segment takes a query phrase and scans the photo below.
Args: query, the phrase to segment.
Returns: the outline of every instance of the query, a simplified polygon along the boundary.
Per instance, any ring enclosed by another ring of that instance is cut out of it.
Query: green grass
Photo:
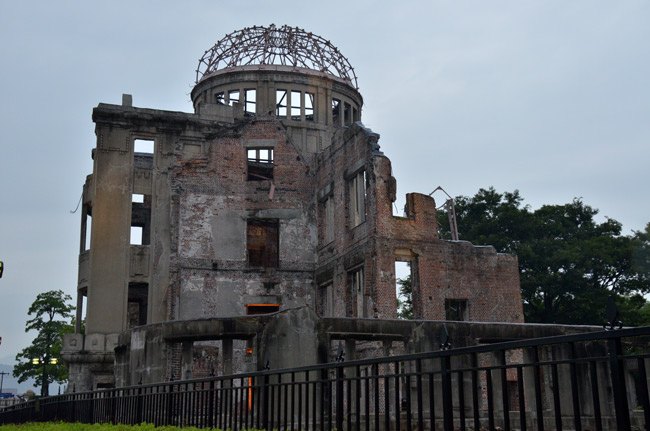
[[[196,427],[186,427],[182,428],[173,426],[167,426],[155,427],[151,424],[143,424],[130,426],[126,425],[97,424],[65,423],[59,422],[59,423],[44,422],[46,423],[29,423],[17,425],[4,425],[0,426],[0,431],[182,431],[199,431]],[[220,431],[216,428],[209,429],[204,428],[199,430],[202,431]]]

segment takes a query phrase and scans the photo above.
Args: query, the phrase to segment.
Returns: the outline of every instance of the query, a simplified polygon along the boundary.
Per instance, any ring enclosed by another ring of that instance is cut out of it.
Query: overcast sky
[[[29,344],[34,334],[24,334],[27,309],[38,293],[56,288],[75,295],[81,214],[69,212],[77,207],[86,175],[92,173],[91,149],[96,145],[91,110],[101,102],[120,104],[122,93],[132,93],[134,106],[191,112],[190,94],[199,57],[227,33],[253,25],[285,24],[306,29],[333,42],[355,67],[364,101],[362,121],[381,136],[380,145],[392,162],[400,196],[412,191],[426,193],[441,185],[452,195],[474,195],[479,189],[493,186],[500,192],[517,189],[533,209],[545,204],[564,204],[578,196],[605,216],[621,221],[626,234],[642,229],[650,219],[650,2],[646,1],[389,1],[268,2],[204,1],[0,1],[0,260],[5,261],[5,274],[0,281],[0,363],[12,363],[16,353]]]

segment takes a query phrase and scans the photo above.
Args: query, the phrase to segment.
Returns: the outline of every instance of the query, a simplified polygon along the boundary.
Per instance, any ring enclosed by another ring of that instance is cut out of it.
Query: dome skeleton
[[[240,66],[261,65],[276,65],[305,68],[329,74],[347,81],[358,89],[357,78],[355,72],[348,60],[332,43],[318,36],[295,27],[284,26],[277,28],[272,24],[268,27],[258,26],[250,27],[227,34],[201,57],[196,73],[196,84],[218,70]]]

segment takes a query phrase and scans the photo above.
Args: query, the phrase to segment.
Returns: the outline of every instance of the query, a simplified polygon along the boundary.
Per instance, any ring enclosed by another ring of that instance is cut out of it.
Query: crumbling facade
[[[65,336],[63,355],[70,368],[71,389],[84,390],[115,385],[115,352],[128,365],[128,351],[153,343],[139,336],[118,337],[138,327],[168,322],[256,315],[306,306],[322,317],[396,319],[395,261],[411,262],[415,319],[493,322],[523,322],[517,261],[515,256],[497,254],[492,247],[478,247],[466,242],[439,239],[436,206],[432,197],[416,193],[407,194],[405,217],[395,217],[391,209],[398,191],[389,160],[378,147],[379,136],[361,123],[363,101],[351,65],[330,42],[296,28],[252,27],[226,36],[201,58],[192,95],[194,114],[134,107],[130,95],[124,95],[122,105],[100,104],[93,112],[98,144],[93,151],[94,168],[84,184],[77,310],[77,322],[82,322],[86,297],[85,332]],[[224,327],[221,335],[178,340],[146,364],[133,364],[137,369],[156,368],[155,379],[197,375],[221,362],[223,372],[260,367],[262,362],[255,339],[248,333],[239,338]]]

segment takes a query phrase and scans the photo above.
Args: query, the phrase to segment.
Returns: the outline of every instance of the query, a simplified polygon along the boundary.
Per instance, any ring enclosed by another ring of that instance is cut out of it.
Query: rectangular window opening
[[[225,105],[225,96],[223,92],[221,92],[216,94],[215,95],[215,103],[223,105]]]
[[[411,261],[403,261],[395,260],[395,283],[397,303],[397,316],[401,319],[413,319],[414,317],[412,297],[413,290]]]
[[[278,118],[285,119],[287,118],[287,90],[276,90],[276,115]]]
[[[133,245],[143,245],[143,227],[141,226],[131,226],[130,233],[130,244]]]
[[[128,293],[127,328],[129,329],[134,327],[146,325],[147,323],[148,288],[148,283],[129,283]]]
[[[273,167],[274,161],[273,148],[249,148],[247,151],[247,162],[248,172],[247,181],[253,181],[269,180],[273,179]]]
[[[234,91],[229,91],[228,96],[228,105],[232,106],[236,103],[240,103],[240,94],[239,90],[232,90]]]
[[[353,117],[352,119],[353,123],[358,122],[360,120],[359,115],[359,113],[357,109],[355,108],[353,108]]]
[[[82,232],[83,237],[82,238],[81,250],[82,252],[86,251],[90,249],[91,242],[92,220],[92,207],[88,205],[85,209],[85,216],[83,221]]]
[[[247,239],[248,261],[250,267],[257,267],[274,268],[278,267],[279,231],[279,223],[277,219],[254,219],[247,222]]]
[[[344,123],[346,126],[351,125],[351,105],[347,103],[344,103]]]
[[[357,226],[364,222],[366,218],[366,210],[365,206],[366,194],[366,178],[365,171],[362,170],[355,175],[348,183],[349,191],[349,204],[350,222],[352,228]]]
[[[333,317],[332,306],[333,299],[332,294],[332,283],[328,283],[319,287],[318,298],[318,310],[321,317]]]
[[[354,299],[351,303],[353,307],[351,317],[365,317],[365,293],[364,274],[363,267],[348,272],[348,280],[350,295]]]
[[[341,118],[341,101],[337,99],[332,99],[332,124],[335,126],[340,126]]]
[[[469,321],[468,308],[468,299],[445,299],[445,308],[446,320],[453,321]]]
[[[248,89],[244,91],[245,101],[245,116],[254,116],[256,113],[256,89]]]
[[[313,122],[314,120],[314,94],[312,93],[307,93],[307,92],[304,94],[305,98],[305,120],[309,122]]]
[[[290,99],[291,107],[291,119],[296,121],[300,121],[301,117],[301,92],[296,91],[292,91]]]
[[[280,305],[278,304],[246,304],[246,315],[253,315],[266,314],[273,313],[279,311]]]
[[[134,153],[145,155],[152,155],[154,152],[154,140],[134,139]]]
[[[151,196],[142,194],[132,193],[132,200],[131,222],[130,241],[130,245],[150,245],[150,239],[151,207]]]

